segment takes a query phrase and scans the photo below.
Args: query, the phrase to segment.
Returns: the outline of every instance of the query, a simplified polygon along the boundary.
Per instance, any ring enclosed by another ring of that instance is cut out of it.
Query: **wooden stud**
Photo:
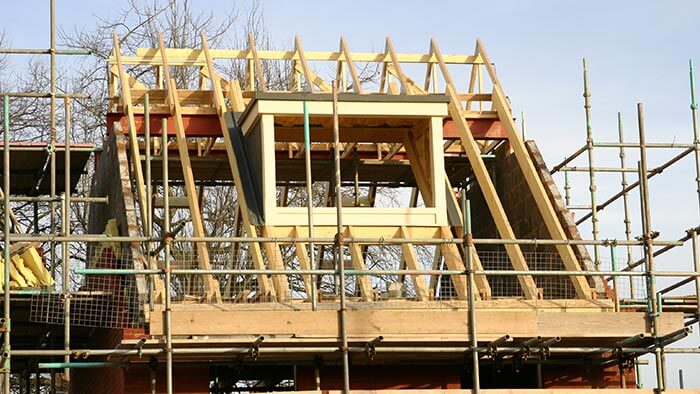
[[[223,94],[217,84],[213,85],[215,101],[218,111],[221,131],[223,135],[229,164],[237,193],[237,201],[241,213],[242,223],[247,235],[251,237],[257,237],[257,229],[251,222],[248,206],[243,188],[243,184],[238,165],[237,159],[225,120],[223,116],[225,109],[223,102]],[[265,269],[266,267],[259,242],[251,242],[249,245],[252,261],[255,269]],[[276,296],[275,291],[270,282],[268,277],[264,275],[258,275],[258,282],[261,292],[265,295]],[[216,80],[215,74],[205,35],[202,33],[202,46],[206,57],[210,75]]]
[[[135,177],[137,196],[139,204],[140,216],[142,220],[145,220],[147,214],[146,209],[146,194],[139,150],[139,146],[136,131],[136,127],[131,99],[130,85],[128,76],[125,71],[121,60],[121,55],[118,36],[116,32],[113,32],[113,40],[114,52],[116,60],[121,88],[121,95],[123,110],[127,119],[131,158],[132,160],[132,167]]]
[[[414,249],[414,245],[410,243],[401,243],[402,251],[402,256],[408,270],[418,270],[422,269]],[[429,293],[424,278],[419,275],[411,275],[412,280],[416,294],[416,298],[420,301],[425,301],[429,299]],[[405,227],[401,227],[401,237],[408,237],[408,232]]]
[[[251,90],[256,90],[254,84],[254,74],[257,79],[259,86],[258,90],[265,92],[267,89],[265,80],[259,55],[256,47],[255,40],[253,33],[250,33],[248,38],[249,44],[249,51],[253,58],[254,73],[251,69],[250,74],[251,86]],[[210,60],[211,62],[211,55]]]
[[[517,161],[532,195],[541,214],[551,238],[557,240],[566,240],[567,236],[540,179],[512,118],[512,114],[495,72],[481,42],[477,40],[478,53],[483,57],[487,71],[493,83],[493,91],[492,95],[493,107],[506,131],[510,146],[514,153]],[[557,245],[556,248],[561,257],[566,269],[580,271],[581,267],[570,245]],[[572,276],[571,279],[579,298],[590,298],[592,294],[591,289],[585,277],[581,276]]]
[[[181,163],[183,176],[185,183],[185,192],[188,200],[193,228],[193,234],[197,237],[206,237],[193,174],[187,145],[184,125],[181,112],[181,108],[178,97],[177,87],[174,79],[170,77],[169,67],[165,53],[162,35],[158,35],[166,81],[168,82],[169,102],[175,124],[176,140]],[[207,293],[206,297],[209,301],[216,302],[222,302],[218,281],[212,275],[205,275],[203,279]],[[196,242],[199,266],[202,269],[211,269],[210,257],[206,242]]]
[[[295,254],[299,262],[300,269],[304,270],[308,270],[312,269],[308,252],[305,242],[297,242],[293,244],[295,249]],[[312,280],[312,275],[302,275],[302,278],[304,285],[305,292],[308,300],[310,300],[313,293],[312,288],[315,284]],[[295,227],[294,232],[296,234],[295,237],[302,238],[302,234],[301,230],[297,227]]]
[[[353,61],[352,56],[348,48],[345,38],[341,35],[340,44],[340,51],[342,52],[344,59],[353,81],[353,90],[358,94],[364,94],[362,86],[360,81]]]
[[[359,244],[355,243],[350,243],[348,246],[350,253],[352,267],[357,270],[366,270],[364,255]],[[374,290],[371,284],[371,278],[366,275],[359,275],[355,277],[360,289],[362,299],[365,301],[374,301]],[[346,227],[346,232],[349,237],[353,237],[355,236],[351,227]],[[344,284],[339,284],[342,288],[341,291],[344,291]]]
[[[442,60],[442,55],[434,39],[431,42],[431,50],[435,55],[447,86],[448,94],[451,99],[449,106],[449,112],[459,131],[461,141],[472,168],[500,235],[505,239],[516,239],[515,235],[489,174],[483,161],[479,147],[473,137],[466,121],[462,116],[461,104],[458,97],[450,75],[445,64]],[[519,245],[515,244],[505,245],[506,251],[515,270],[529,270],[526,261]],[[517,276],[526,299],[536,299],[538,294],[534,280],[530,275]]]

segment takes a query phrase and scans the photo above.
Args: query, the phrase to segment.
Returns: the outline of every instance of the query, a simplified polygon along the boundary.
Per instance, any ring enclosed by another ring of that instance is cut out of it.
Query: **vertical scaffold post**
[[[50,122],[48,151],[50,160],[50,200],[49,204],[50,210],[50,228],[51,234],[56,234],[56,160],[56,138],[57,134],[56,115],[56,57],[55,34],[56,27],[55,22],[55,0],[50,0],[50,46],[49,50],[50,58],[50,89],[49,93],[50,99],[50,109],[49,114]],[[57,265],[56,241],[51,240],[49,244],[51,263],[52,267]],[[69,392],[69,380],[69,376],[64,376],[64,391]]]
[[[146,243],[146,259],[149,264],[148,268],[152,268],[151,263],[153,258],[152,253],[153,247],[151,239],[153,235],[153,192],[151,166],[152,165],[151,150],[150,109],[150,97],[147,92],[143,97],[144,105],[144,128],[145,150],[145,168],[146,206],[146,216],[143,220],[145,227],[144,233],[149,240]],[[156,277],[152,275],[147,276],[148,292],[149,310],[153,312],[156,292],[156,287],[155,285]]]
[[[693,63],[692,60],[689,60],[690,87],[691,97],[691,103],[690,108],[691,108],[694,138],[693,144],[695,153],[696,173],[696,183],[699,206],[700,204],[700,134],[698,116],[698,105],[696,101],[695,90],[695,83]]]
[[[694,229],[689,230],[689,235],[691,236],[693,257],[694,269],[696,273],[700,273],[700,246],[698,242],[698,235],[697,228],[692,228]],[[700,300],[700,280],[700,276],[695,276],[695,282],[696,300]],[[696,302],[697,309],[696,312],[696,318],[700,319],[700,301]]]
[[[468,306],[469,312],[468,317],[468,321],[471,351],[472,355],[472,391],[478,394],[480,390],[479,365],[479,360],[477,330],[474,290],[475,286],[473,262],[472,257],[472,248],[474,247],[471,228],[471,213],[470,202],[466,197],[466,189],[462,189],[461,201],[463,216],[464,241],[463,245],[468,279]]]
[[[613,285],[613,289],[615,296],[615,302],[614,307],[615,312],[620,312],[620,299],[618,283],[618,279],[617,275],[613,275],[612,278]],[[610,253],[611,265],[612,271],[617,271],[616,256],[616,245],[612,244],[610,246]]]
[[[696,102],[694,69],[692,59],[689,59],[689,70],[691,101],[690,109],[691,108],[694,137],[693,145],[694,147],[696,170],[696,183],[698,198],[698,203],[700,206],[700,134],[698,116],[698,103]],[[697,232],[694,228],[691,234],[692,235],[693,245],[694,267],[696,272],[700,272],[700,259],[698,247]],[[697,318],[700,319],[700,277],[695,277],[696,290]]]
[[[565,204],[567,207],[571,205],[571,196],[570,192],[571,188],[569,181],[569,171],[564,170],[565,184],[564,188],[565,192]]]
[[[350,390],[349,365],[349,354],[347,332],[345,282],[345,272],[343,248],[342,196],[340,159],[339,150],[340,146],[339,137],[338,91],[338,83],[337,79],[333,81],[332,91],[333,103],[333,149],[335,180],[335,199],[337,218],[336,250],[335,255],[339,281],[340,301],[339,316],[341,339],[342,362],[343,372],[343,391],[347,394]]]
[[[584,102],[587,139],[586,138],[588,162],[589,185],[591,206],[592,230],[593,239],[598,240],[598,219],[597,214],[596,191],[595,175],[593,155],[594,144],[592,132],[590,94],[588,78],[588,66],[587,59],[583,58]],[[599,246],[594,244],[594,262],[596,270],[600,270]]]
[[[3,296],[4,311],[3,315],[6,323],[5,330],[3,337],[2,365],[3,373],[3,388],[4,394],[10,394],[11,358],[10,338],[11,332],[10,297],[10,209],[10,144],[9,134],[10,132],[10,113],[9,96],[3,96],[4,135],[3,154],[3,203],[4,227],[3,229],[4,241],[3,259],[4,263],[4,292]]]
[[[305,163],[306,181],[307,203],[308,229],[308,238],[314,238],[313,208],[313,187],[311,163],[311,154],[310,127],[309,112],[307,102],[303,101],[303,108],[304,133],[305,153]],[[316,275],[311,275],[311,295],[310,293],[312,311],[315,311],[317,307],[316,282]],[[315,269],[315,258],[314,243],[309,241],[308,247],[309,253],[309,265],[311,269]]]
[[[621,171],[621,182],[624,213],[624,221],[626,241],[631,241],[631,222],[629,212],[628,193],[626,190],[628,185],[626,171]],[[618,131],[620,147],[619,149],[620,167],[622,168],[626,168],[626,155],[624,146],[624,133],[622,117],[619,111],[617,115],[618,125]],[[633,263],[632,256],[632,250],[631,245],[626,245],[626,265],[629,266]],[[630,292],[630,297],[634,299],[635,298],[634,279],[631,275],[629,278]]]
[[[62,245],[62,283],[64,302],[64,350],[69,351],[71,346],[71,305],[70,282],[70,243],[67,239],[70,234],[70,167],[71,111],[71,105],[70,98],[66,97],[64,101],[65,119],[65,154],[64,158],[65,164],[64,175],[64,193],[62,194],[63,206],[62,223],[61,228],[65,239]],[[64,381],[66,385],[65,391],[68,392],[70,385],[70,368],[64,368]],[[66,354],[64,357],[64,363],[70,363],[70,355]],[[90,248],[88,248],[88,253],[90,253]]]
[[[170,292],[171,286],[171,264],[170,257],[172,237],[170,226],[169,183],[168,156],[167,117],[162,119],[162,146],[161,150],[162,154],[163,170],[163,204],[164,208],[163,219],[163,233],[165,245],[164,250],[165,285],[164,294],[164,331],[166,338],[166,386],[167,394],[173,394],[173,355],[171,325],[171,296]]]
[[[639,162],[640,190],[642,198],[644,224],[643,231],[645,261],[646,263],[647,295],[651,308],[650,313],[650,317],[652,328],[652,332],[655,342],[655,347],[654,351],[656,368],[657,388],[660,391],[665,389],[665,381],[663,359],[663,348],[658,346],[659,334],[659,307],[656,295],[656,288],[654,270],[653,237],[649,196],[646,151],[645,133],[643,103],[638,103],[637,107],[639,134],[640,160]]]

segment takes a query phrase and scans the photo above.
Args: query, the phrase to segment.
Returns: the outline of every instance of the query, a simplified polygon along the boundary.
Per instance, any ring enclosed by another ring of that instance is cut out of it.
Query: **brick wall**
[[[549,233],[514,154],[513,154],[508,143],[504,143],[495,152],[495,158],[484,159],[502,205],[517,238],[528,239],[550,239]],[[526,145],[539,176],[551,201],[568,239],[581,239],[571,214],[566,208],[559,192],[534,141],[528,141]],[[473,234],[475,238],[500,238],[483,195],[478,185],[474,185],[468,195],[471,201]],[[530,269],[564,269],[554,246],[536,245],[521,245],[521,249],[525,255]],[[545,298],[572,298],[575,293],[569,279],[564,277],[536,278],[537,286],[545,289]],[[483,246],[477,246],[485,269],[510,269],[510,264],[503,254],[504,250],[502,246]],[[522,294],[515,278],[503,277],[492,277],[495,296],[517,296]],[[590,258],[584,246],[574,248],[575,254],[584,267],[590,269]],[[595,280],[599,292],[606,290],[603,282],[599,278]]]

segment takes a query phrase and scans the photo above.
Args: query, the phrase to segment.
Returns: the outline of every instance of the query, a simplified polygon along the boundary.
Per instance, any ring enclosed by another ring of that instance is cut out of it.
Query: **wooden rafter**
[[[133,169],[135,177],[136,189],[141,219],[145,221],[146,215],[146,195],[144,179],[141,164],[138,141],[136,131],[136,127],[130,89],[129,77],[124,69],[121,58],[121,54],[118,36],[114,31],[113,36],[114,55],[115,55],[121,89],[121,95],[123,111],[127,118],[129,142]]]
[[[567,236],[540,179],[513,120],[511,111],[501,87],[495,71],[486,53],[480,40],[477,40],[477,51],[483,57],[487,71],[492,81],[493,87],[492,99],[494,108],[508,135],[508,140],[531,193],[534,199],[551,238],[557,240],[566,240]],[[557,245],[556,248],[567,270],[580,271],[581,267],[570,245]],[[590,287],[585,277],[581,276],[572,276],[571,279],[579,298],[590,298],[592,295]]]
[[[298,260],[300,269],[305,270],[311,270],[312,268],[310,263],[309,252],[304,242],[297,242],[293,244],[295,249],[295,254]],[[311,299],[313,293],[312,287],[316,285],[312,280],[312,275],[302,275],[302,278],[307,299]],[[295,237],[300,238],[304,236],[302,232],[299,227],[295,227],[294,231],[295,233]],[[314,253],[313,249],[311,252]]]
[[[350,253],[352,267],[357,270],[366,270],[365,259],[361,246],[356,243],[351,243],[348,245]],[[356,280],[360,289],[362,299],[366,301],[373,301],[374,297],[374,291],[371,284],[370,277],[366,275],[357,275]],[[346,229],[346,233],[348,237],[354,237],[352,228],[349,225]],[[339,286],[344,287],[344,283]],[[345,291],[342,287],[341,291]]]
[[[295,52],[298,58],[296,65],[295,71],[299,71],[299,67],[307,83],[307,88],[310,93],[314,93],[316,86],[324,92],[331,92],[331,87],[310,69],[309,65],[306,58],[301,41],[300,36],[295,36]]]
[[[340,44],[340,50],[343,56],[344,61],[350,73],[351,77],[353,81],[353,90],[358,94],[363,94],[362,84],[358,76],[357,71],[355,66],[345,38],[341,35]]]
[[[162,62],[165,75],[165,79],[168,83],[168,101],[175,124],[176,140],[181,163],[183,176],[185,183],[185,191],[188,202],[193,228],[193,234],[197,237],[206,237],[194,177],[192,170],[186,138],[184,123],[182,119],[181,106],[179,101],[176,83],[170,75],[162,34],[159,34],[159,43],[161,50]],[[222,302],[218,281],[212,275],[204,275],[203,279],[206,291],[206,298],[211,301],[216,302]],[[201,269],[211,269],[209,251],[206,242],[195,242],[198,255],[198,264]]]
[[[431,40],[431,50],[435,55],[447,86],[447,91],[450,98],[449,111],[453,120],[457,126],[460,133],[460,137],[467,156],[500,235],[505,239],[516,239],[516,237],[482,158],[480,149],[473,136],[467,122],[464,118],[461,103],[446,65],[442,60],[442,56],[436,42]],[[527,263],[519,245],[515,244],[506,244],[505,249],[515,270],[529,270]],[[518,279],[526,299],[536,299],[538,295],[534,279],[529,275],[520,275]]]
[[[263,92],[267,90],[265,79],[263,73],[261,61],[258,53],[254,36],[251,32],[248,37],[249,48],[249,52],[252,56],[251,62],[249,62],[249,67],[248,67],[250,90],[256,90],[254,84],[256,78],[259,86],[259,90]],[[209,57],[209,61],[211,61],[211,54]]]
[[[219,116],[219,121],[225,144],[228,159],[237,192],[237,201],[240,211],[243,226],[248,236],[252,237],[256,237],[258,233],[250,218],[249,210],[244,191],[242,179],[238,166],[238,162],[226,122],[223,116],[226,111],[223,101],[223,94],[219,85],[215,83],[213,85],[214,94],[214,98]],[[266,267],[259,242],[251,242],[249,246],[253,264],[256,269],[266,269]],[[266,295],[276,296],[275,290],[271,285],[269,279],[266,275],[258,275],[258,282],[261,292]],[[213,68],[213,62],[210,56],[206,36],[202,32],[202,47],[207,60],[207,66],[214,82],[218,77]]]
[[[421,270],[422,268],[417,257],[412,243],[404,243],[401,245],[402,249],[402,256],[408,270]],[[420,301],[425,301],[429,299],[429,293],[424,278],[419,275],[411,275],[412,280],[416,294],[416,298]],[[405,227],[401,227],[401,237],[408,238],[408,232]]]
[[[391,67],[386,70],[393,73],[400,81],[402,89],[402,93],[407,94],[425,94],[425,91],[416,85],[414,81],[407,77],[402,68],[397,54],[389,37],[386,37],[386,50],[391,61]]]

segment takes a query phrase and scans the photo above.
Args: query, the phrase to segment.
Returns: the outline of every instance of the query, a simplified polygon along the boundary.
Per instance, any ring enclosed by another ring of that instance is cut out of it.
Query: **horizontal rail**
[[[0,96],[3,96],[19,98],[51,98],[51,93],[27,92],[0,92]],[[91,96],[84,94],[66,94],[61,93],[53,95],[55,98],[59,98],[84,99],[89,99]]]
[[[601,172],[618,173],[622,172],[631,173],[636,173],[639,171],[635,168],[627,168],[605,167],[593,167],[592,170],[599,173]],[[590,172],[592,168],[588,167],[562,167],[561,170],[571,172]]]
[[[330,269],[304,269],[294,270],[250,269],[172,269],[168,272],[174,275],[262,275],[335,275],[339,271]],[[648,276],[648,272],[630,271],[582,271],[560,270],[474,270],[473,273],[477,275],[506,276],[519,276],[523,275],[542,276],[599,276],[603,275],[616,276]],[[463,275],[468,274],[469,270],[364,270],[344,269],[346,275],[357,276],[402,275]],[[76,269],[74,273],[85,275],[157,275],[166,273],[166,269]],[[700,277],[700,272],[654,271],[654,276],[673,277]]]
[[[47,54],[51,54],[52,50],[50,49],[22,49],[4,48],[0,48],[0,54],[30,55]],[[74,49],[57,49],[52,52],[57,55],[91,55],[92,51],[88,50]]]
[[[55,198],[43,196],[38,196],[34,197],[30,196],[18,196],[9,198],[11,202],[61,202],[61,198],[59,195]],[[71,202],[99,203],[108,203],[108,197],[97,197],[75,196],[70,197]]]
[[[127,365],[123,363],[109,362],[48,362],[44,363],[38,363],[38,369],[53,369],[76,368],[108,368],[123,367]]]
[[[77,234],[69,236],[53,236],[10,234],[10,242],[40,242],[44,241],[67,242],[163,242],[167,240],[159,237],[127,236],[109,236],[102,234]],[[642,246],[645,242],[636,240],[618,240],[614,239],[598,240],[562,240],[540,239],[509,239],[487,238],[476,238],[472,240],[474,245],[510,245],[514,244],[529,245],[595,245]],[[185,242],[235,242],[292,243],[307,242],[330,244],[336,243],[336,239],[329,237],[264,237],[182,237],[170,239],[170,241]],[[425,245],[462,244],[466,240],[458,238],[373,238],[348,237],[341,239],[344,244],[356,243],[361,244],[392,245],[398,245],[406,243]],[[654,246],[682,246],[684,242],[660,240],[653,240]],[[5,236],[0,232],[0,237]]]
[[[676,148],[683,149],[694,148],[694,145],[691,143],[645,143],[645,148]],[[593,145],[595,147],[608,148],[640,148],[640,144],[636,143],[630,143],[608,142],[594,142]]]
[[[195,65],[206,65],[206,59],[202,50],[198,49],[166,48],[166,52],[169,58],[168,63],[172,66]],[[150,48],[139,48],[134,56],[121,56],[121,64],[162,65],[160,49]],[[254,60],[253,55],[250,50],[224,49],[210,49],[210,55],[213,60],[240,59]],[[387,63],[393,61],[388,53],[351,52],[352,62]],[[260,60],[298,60],[298,54],[294,51],[257,50],[257,55]],[[303,51],[306,61],[328,61],[335,62],[346,60],[342,52],[331,52]],[[437,64],[439,60],[432,54],[416,54],[396,53],[396,60],[401,63],[430,63]],[[484,64],[482,57],[478,55],[454,55],[446,54],[442,56],[445,64]],[[116,59],[113,55],[108,58],[109,64],[116,64]]]
[[[73,349],[69,350],[57,349],[24,349],[12,350],[12,357],[73,356],[87,357],[96,356],[127,356],[162,355],[166,353],[165,349],[155,348],[145,348],[143,349]],[[532,353],[538,353],[542,351],[560,354],[581,354],[621,352],[626,353],[645,353],[652,352],[655,348],[654,346],[646,347],[552,347],[545,348],[536,346],[527,348]],[[486,346],[473,347],[469,346],[431,346],[415,347],[411,346],[401,347],[384,347],[378,346],[375,352],[380,353],[462,353],[474,350],[480,353],[493,353],[493,348]],[[251,352],[251,347],[241,346],[237,347],[176,347],[171,350],[174,354],[245,354]],[[301,347],[270,347],[260,346],[257,350],[259,354],[272,353],[333,353],[340,352],[340,348],[333,346]],[[700,348],[664,348],[665,352],[674,354],[693,353],[700,353]],[[517,353],[523,351],[523,347],[511,346],[497,347],[498,353]],[[348,351],[355,353],[366,353],[366,346],[349,346]]]

